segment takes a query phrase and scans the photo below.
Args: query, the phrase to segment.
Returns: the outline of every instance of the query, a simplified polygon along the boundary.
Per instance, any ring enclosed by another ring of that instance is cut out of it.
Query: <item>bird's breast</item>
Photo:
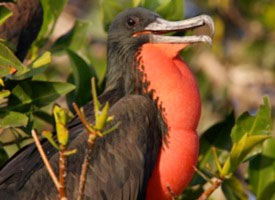
[[[142,46],[140,54],[140,63],[139,68],[144,74],[144,81],[149,81],[148,91],[153,90],[153,98],[158,99],[158,106],[162,109],[162,113],[168,126],[167,140],[167,144],[162,146],[157,163],[154,168],[147,190],[147,199],[172,199],[167,188],[168,185],[174,194],[180,194],[190,181],[194,172],[194,167],[197,162],[198,150],[199,144],[196,129],[199,121],[201,109],[201,104],[200,97],[196,81],[193,75],[188,67],[178,55],[178,51],[183,48],[181,45],[151,44],[146,44]]]
[[[163,114],[167,121],[168,126],[183,129],[196,129],[200,117],[201,105],[200,97],[196,81],[192,73],[186,64],[179,56],[172,54],[167,50],[163,51],[164,48],[169,48],[169,45],[163,47],[159,44],[144,44],[142,48],[140,55],[141,56],[140,69],[145,74],[144,77],[149,83],[148,90],[153,90],[153,97],[159,99],[158,102],[159,106],[163,108]]]

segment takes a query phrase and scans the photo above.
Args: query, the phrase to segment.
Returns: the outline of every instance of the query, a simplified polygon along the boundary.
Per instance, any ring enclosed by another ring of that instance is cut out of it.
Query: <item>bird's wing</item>
[[[159,114],[155,105],[149,98],[139,95],[131,95],[118,100],[111,108],[109,114],[114,116],[115,119],[109,124],[109,128],[120,121],[120,127],[106,136],[96,140],[88,173],[84,196],[85,198],[100,199],[143,199],[146,189],[147,183],[152,171],[158,152],[160,145],[161,132],[158,118]],[[55,198],[57,194],[52,182],[44,167],[39,169],[29,169],[28,166],[29,161],[24,160],[25,168],[21,173],[25,173],[32,174],[21,187],[13,187],[8,195],[7,185],[8,179],[0,184],[0,194],[10,198],[16,193],[20,199],[34,199],[40,197],[38,199]],[[86,139],[85,134],[79,134],[71,143],[70,148],[77,148],[78,153],[68,158],[68,163],[67,190],[70,197],[76,197],[79,183],[79,176],[86,146]],[[56,153],[51,160],[55,169],[57,170],[58,156]],[[31,160],[37,165],[41,165],[41,159]],[[1,170],[0,177],[5,176]],[[13,165],[19,164],[14,161]],[[16,185],[21,184],[17,182]],[[1,188],[3,193],[1,194]]]

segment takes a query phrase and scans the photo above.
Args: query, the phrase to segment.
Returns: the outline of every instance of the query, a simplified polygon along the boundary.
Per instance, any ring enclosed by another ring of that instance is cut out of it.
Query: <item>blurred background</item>
[[[176,20],[193,17],[202,14],[210,15],[214,20],[216,28],[212,47],[198,44],[185,49],[181,54],[183,58],[189,65],[196,77],[199,85],[202,101],[202,115],[198,130],[200,135],[211,126],[224,118],[233,110],[236,117],[246,111],[254,115],[262,102],[264,96],[269,96],[273,119],[273,128],[275,124],[274,118],[275,114],[275,0],[178,0],[173,1],[165,0],[155,0],[151,1],[139,0],[69,0],[58,18],[51,26],[49,37],[43,43],[43,48],[37,49],[40,40],[34,44],[29,54],[29,58],[43,50],[50,50],[52,54],[52,61],[43,73],[33,76],[33,80],[58,81],[75,83],[82,82],[73,75],[76,69],[75,65],[84,65],[89,68],[89,73],[97,77],[99,91],[102,92],[104,88],[104,80],[106,69],[106,50],[107,28],[114,16],[125,8],[142,5],[159,13],[165,18],[171,20]],[[0,129],[0,141],[9,157],[20,148],[33,140],[21,130],[15,129]],[[89,86],[83,91],[78,90],[58,99],[59,104],[70,107],[72,101],[76,101],[82,106],[90,99]],[[52,129],[50,116],[52,103],[42,108],[44,113],[35,115],[32,126],[40,131],[46,129]],[[205,27],[201,27],[193,32],[198,33],[206,32]],[[223,199],[222,195],[215,199]],[[18,141],[14,145],[14,140]]]

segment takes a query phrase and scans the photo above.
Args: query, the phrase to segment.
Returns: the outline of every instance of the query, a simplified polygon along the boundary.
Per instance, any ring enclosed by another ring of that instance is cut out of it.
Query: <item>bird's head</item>
[[[123,74],[126,77],[131,71],[128,66],[132,66],[137,57],[137,53],[144,44],[152,44],[157,45],[165,51],[172,56],[176,56],[181,49],[193,43],[201,42],[211,44],[212,42],[211,37],[207,35],[179,36],[168,36],[167,33],[180,32],[206,25],[209,27],[211,36],[214,32],[214,24],[212,20],[209,16],[205,15],[198,16],[190,19],[178,21],[169,21],[165,20],[155,13],[144,8],[133,8],[127,9],[117,15],[110,26],[108,34],[108,61],[107,84],[109,79],[116,79]],[[123,84],[124,86],[130,84],[129,82]],[[122,74],[118,75],[118,71],[122,72]]]
[[[192,36],[178,37],[172,36],[168,36],[162,35],[166,33],[184,31],[198,27],[206,25],[209,27],[211,36],[214,32],[214,24],[211,18],[207,15],[203,15],[189,19],[185,20],[177,21],[168,21],[163,19],[157,14],[151,11],[144,8],[131,8],[124,11],[118,14],[112,23],[109,28],[109,32],[108,41],[110,44],[115,43],[122,46],[129,46],[129,44],[134,45],[136,47],[140,46],[145,43],[170,43],[168,44],[191,43],[204,42],[210,44],[212,43],[211,37],[207,35]]]

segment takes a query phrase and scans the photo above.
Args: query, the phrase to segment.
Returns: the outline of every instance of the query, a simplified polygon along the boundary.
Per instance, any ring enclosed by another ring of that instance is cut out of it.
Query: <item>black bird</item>
[[[192,43],[202,42],[211,43],[211,38],[205,35],[178,37],[180,36],[167,36],[163,33],[180,31],[205,25],[209,26],[210,30],[214,31],[213,22],[210,17],[204,15],[190,19],[174,22],[170,22],[163,19],[158,15],[144,8],[133,8],[121,12],[114,20],[109,29],[108,39],[106,89],[99,98],[102,103],[109,102],[111,106],[109,114],[115,116],[110,126],[120,121],[120,127],[108,135],[96,140],[88,173],[83,199],[172,199],[168,187],[176,195],[182,192],[191,179],[197,161],[198,147],[198,140],[196,129],[200,115],[200,98],[196,82],[191,72],[178,55],[180,50]],[[0,199],[53,199],[57,198],[57,192],[48,174],[34,145],[28,145],[10,159],[0,171]],[[84,128],[77,117],[69,124],[70,134],[70,148],[78,148],[78,154],[68,157],[67,192],[70,200],[76,197],[81,167],[86,147],[86,134],[82,133]],[[57,152],[47,141],[43,141],[43,146],[53,166],[57,170],[58,156]],[[84,107],[87,118],[93,122],[93,106],[91,102]]]
[[[15,54],[22,62],[26,55],[32,43],[36,38],[39,32],[42,25],[43,19],[43,11],[42,6],[39,0],[17,0],[16,3],[0,3],[0,5],[4,6],[12,11],[13,15],[4,22],[0,27],[0,39],[3,39],[11,43],[14,48],[15,46]]]

